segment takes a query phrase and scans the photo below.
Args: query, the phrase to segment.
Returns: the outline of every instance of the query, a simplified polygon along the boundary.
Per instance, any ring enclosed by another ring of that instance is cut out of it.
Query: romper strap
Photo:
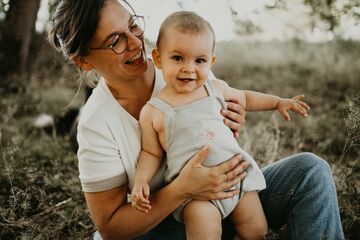
[[[213,80],[208,79],[205,83],[204,85],[209,95],[210,96],[214,96],[220,103],[223,109],[226,109],[226,106],[224,98],[216,89],[212,81]]]
[[[210,97],[211,96],[216,96],[218,95],[214,85],[212,81],[213,80],[208,79],[205,83],[204,85]]]
[[[168,103],[162,99],[158,97],[153,97],[147,102],[152,105],[158,109],[162,112],[164,112],[164,113],[168,111],[173,109],[173,107]]]

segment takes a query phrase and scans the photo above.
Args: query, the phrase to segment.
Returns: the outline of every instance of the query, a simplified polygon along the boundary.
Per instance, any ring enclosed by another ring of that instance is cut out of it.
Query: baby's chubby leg
[[[238,237],[234,239],[240,239],[245,240],[249,239],[253,240],[258,239],[263,239],[266,234],[268,230],[268,227],[265,215],[258,195],[256,191],[246,192],[238,203],[233,211],[230,216],[235,228],[237,236]]]
[[[203,201],[191,200],[185,207],[183,213],[183,218],[186,229],[186,240],[203,240],[205,239],[210,240],[212,239],[217,240],[221,239],[222,228],[221,227],[221,215],[219,211],[211,202],[207,201]]]

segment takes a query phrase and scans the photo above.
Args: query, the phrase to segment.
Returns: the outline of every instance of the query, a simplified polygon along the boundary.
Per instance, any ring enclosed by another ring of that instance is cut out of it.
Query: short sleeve
[[[122,161],[120,151],[113,136],[110,129],[104,121],[103,124],[98,124],[95,126],[88,123],[79,124],[77,138],[79,145],[78,155],[80,177],[79,176],[83,192],[96,192],[109,190],[127,183],[127,176]]]

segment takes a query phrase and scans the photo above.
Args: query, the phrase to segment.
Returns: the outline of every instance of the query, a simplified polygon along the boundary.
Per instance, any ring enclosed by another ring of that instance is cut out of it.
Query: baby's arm
[[[239,90],[228,86],[225,82],[217,80],[213,80],[216,87],[223,95],[225,99],[237,97],[237,98],[241,99],[241,103],[246,111],[255,111],[274,110],[278,110],[281,115],[287,120],[291,120],[290,116],[288,113],[289,110],[297,113],[305,117],[308,117],[308,112],[311,108],[304,102],[300,100],[304,98],[303,94],[294,97],[290,99],[286,98],[282,98],[277,96],[253,91],[249,91]]]
[[[142,134],[141,137],[142,148],[137,165],[134,181],[134,186],[131,195],[132,202],[132,206],[138,210],[145,212],[148,212],[151,208],[149,200],[150,190],[148,184],[155,175],[160,166],[163,154],[163,150],[160,144],[157,133],[153,127],[153,123],[154,109],[151,105],[147,104],[143,108],[140,114],[140,118],[139,120]]]

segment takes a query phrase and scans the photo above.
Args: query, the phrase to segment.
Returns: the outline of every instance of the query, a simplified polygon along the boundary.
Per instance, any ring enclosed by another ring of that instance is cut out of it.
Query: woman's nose
[[[131,51],[140,47],[141,47],[142,43],[141,39],[140,39],[136,36],[128,29],[125,33],[127,37],[127,50],[130,51]]]

